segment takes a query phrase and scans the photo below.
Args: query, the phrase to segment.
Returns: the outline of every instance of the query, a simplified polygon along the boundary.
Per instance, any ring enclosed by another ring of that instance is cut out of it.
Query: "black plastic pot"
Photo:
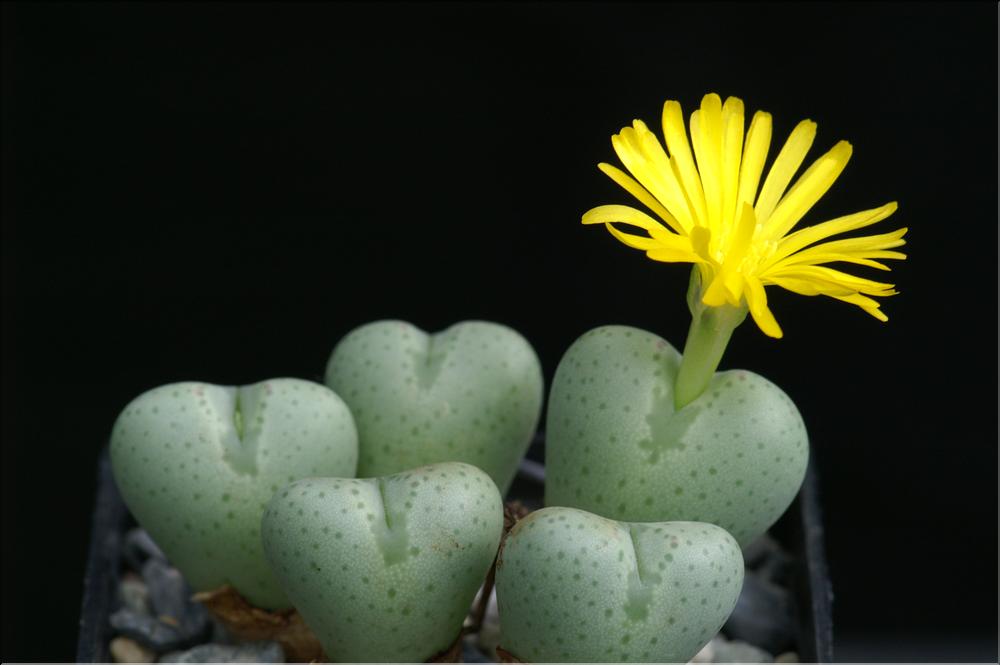
[[[826,561],[816,473],[811,460],[803,486],[792,505],[770,532],[794,558],[794,572],[792,583],[798,616],[796,649],[802,662],[833,662],[832,592]],[[97,472],[97,490],[88,560],[85,574],[76,662],[111,662],[108,644],[113,636],[108,618],[119,606],[117,591],[121,570],[121,551],[124,534],[134,523],[113,480],[107,449],[99,457]],[[527,458],[522,463],[508,498],[519,499],[532,507],[541,505],[544,466]]]

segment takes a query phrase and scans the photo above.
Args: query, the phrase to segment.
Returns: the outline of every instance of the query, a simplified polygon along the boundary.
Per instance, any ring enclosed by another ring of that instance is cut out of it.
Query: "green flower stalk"
[[[702,394],[713,377],[735,328],[743,322],[747,313],[747,307],[726,304],[716,307],[705,305],[702,298],[700,272],[693,268],[687,298],[692,319],[675,385],[674,404],[678,411]]]

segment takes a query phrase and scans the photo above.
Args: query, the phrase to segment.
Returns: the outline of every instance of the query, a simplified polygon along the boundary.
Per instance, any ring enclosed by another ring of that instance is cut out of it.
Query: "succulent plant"
[[[145,527],[194,589],[206,591],[229,584],[256,606],[271,609],[288,608],[288,600],[264,560],[259,533],[261,514],[272,493],[289,481],[308,476],[354,476],[357,462],[357,435],[351,413],[337,395],[323,385],[295,379],[274,379],[247,386],[231,387],[192,382],[164,385],[140,395],[125,408],[115,423],[111,439],[111,456],[114,476],[128,507],[141,525]]]
[[[605,326],[586,333],[571,346],[559,364],[550,393],[547,426],[547,460],[546,504],[577,507],[614,519],[629,521],[702,521],[722,526],[744,545],[770,527],[793,500],[804,477],[808,456],[807,434],[797,408],[781,390],[764,378],[742,369],[716,373],[704,393],[677,411],[673,392],[681,355],[668,343],[650,332],[622,326]]]
[[[503,527],[503,505],[493,480],[478,468],[462,463],[439,463],[380,478],[358,479],[317,478],[296,481],[274,495],[262,519],[262,538],[269,562],[298,610],[334,661],[376,661],[421,662],[449,648],[458,636],[471,603],[495,557]]]
[[[359,327],[343,338],[333,351],[326,370],[326,383],[349,404],[358,426],[360,447],[359,476],[379,476],[437,462],[460,461],[475,465],[487,472],[503,493],[508,488],[520,461],[536,430],[543,399],[543,383],[539,360],[529,343],[513,329],[494,323],[479,321],[460,322],[439,333],[429,335],[409,323],[398,321],[378,321]]]
[[[744,565],[740,547],[728,532],[711,524],[688,522],[632,523],[611,520],[574,508],[550,507],[532,513],[515,525],[505,542],[497,563],[496,585],[501,627],[501,647],[525,662],[686,662],[717,633],[734,607],[742,585]]]

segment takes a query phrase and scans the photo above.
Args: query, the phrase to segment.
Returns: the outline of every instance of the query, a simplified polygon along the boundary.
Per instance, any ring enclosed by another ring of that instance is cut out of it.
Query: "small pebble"
[[[477,647],[475,637],[470,635],[463,638],[462,651],[462,661],[466,663],[490,663],[494,661],[489,658]]]
[[[157,558],[149,558],[142,568],[142,576],[149,592],[149,599],[153,614],[163,621],[175,626],[182,637],[190,640],[191,645],[207,639],[211,627],[208,613],[203,605],[191,600],[192,592],[179,571]]]
[[[715,638],[709,642],[692,658],[691,663],[712,663],[713,661],[715,649],[715,641],[720,638]]]
[[[729,639],[744,641],[757,646],[771,653],[779,653],[791,647],[795,636],[796,624],[791,595],[787,589],[762,579],[755,573],[748,573],[744,579],[744,584],[734,609],[722,630]]]
[[[177,628],[146,614],[141,614],[127,608],[123,608],[113,613],[110,619],[110,625],[118,632],[134,640],[158,653],[169,651],[189,646],[192,642],[184,638]]]
[[[269,641],[262,641],[231,645],[203,644],[186,651],[170,653],[160,658],[159,662],[166,663],[285,663],[285,657],[281,646],[277,642]]]
[[[126,637],[119,636],[111,640],[109,649],[113,662],[120,663],[151,663],[155,662],[156,656],[154,652],[133,640]]]
[[[135,528],[127,532],[122,543],[122,554],[132,569],[138,571],[149,558],[156,558],[165,562],[166,558],[164,554],[144,529]]]
[[[775,661],[773,655],[764,650],[746,642],[738,640],[730,642],[720,638],[714,638],[713,663],[770,663]]]
[[[150,609],[149,592],[147,587],[140,577],[134,573],[129,572],[125,574],[119,584],[119,598],[123,606],[135,612],[142,614],[150,614]]]

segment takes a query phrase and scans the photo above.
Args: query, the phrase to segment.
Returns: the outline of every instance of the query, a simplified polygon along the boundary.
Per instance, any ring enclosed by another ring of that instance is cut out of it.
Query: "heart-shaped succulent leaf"
[[[550,394],[547,424],[547,505],[573,506],[614,519],[630,521],[666,521],[681,520],[710,522],[727,529],[743,546],[769,528],[791,503],[803,480],[808,457],[807,434],[797,409],[785,393],[764,378],[742,369],[717,373],[702,395],[677,412],[674,406],[674,384],[680,361],[679,353],[662,338],[640,329],[609,325],[587,332],[570,347],[558,366]]]
[[[111,457],[115,479],[130,510],[196,590],[212,590],[228,583],[256,606],[272,609],[288,607],[287,599],[264,560],[259,533],[261,514],[272,493],[289,481],[309,476],[354,476],[357,462],[357,436],[351,413],[339,397],[323,385],[295,379],[274,379],[247,386],[230,387],[191,382],[166,385],[143,393],[126,407],[114,425],[111,441]]]
[[[693,522],[636,523],[618,522],[573,508],[551,507],[533,513],[515,525],[504,544],[497,567],[496,584],[501,627],[501,646],[519,659],[528,662],[687,662],[718,632],[735,605],[742,583],[744,566],[740,548],[730,534],[715,525]]]
[[[345,336],[333,351],[326,370],[326,383],[348,403],[357,422],[360,444],[359,476],[379,476],[437,462],[462,461],[483,468],[505,493],[537,426],[543,399],[543,383],[539,360],[529,343],[517,332],[500,324],[478,321],[461,322],[433,335],[402,321],[378,321],[359,327]]]
[[[376,479],[304,479],[282,488],[272,499],[263,517],[262,536],[267,557],[291,600],[334,661],[374,662],[378,661],[421,662],[447,649],[457,638],[470,605],[496,555],[503,526],[503,509],[500,494],[490,477],[476,467],[461,463],[442,463]]]

